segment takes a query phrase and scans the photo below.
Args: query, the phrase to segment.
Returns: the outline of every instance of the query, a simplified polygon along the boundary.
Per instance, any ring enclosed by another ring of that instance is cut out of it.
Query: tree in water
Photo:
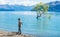
[[[45,4],[41,2],[35,6],[32,10],[35,10],[37,13],[37,20],[39,16],[40,17],[43,15],[41,14],[47,13],[48,9],[49,9],[49,5]]]

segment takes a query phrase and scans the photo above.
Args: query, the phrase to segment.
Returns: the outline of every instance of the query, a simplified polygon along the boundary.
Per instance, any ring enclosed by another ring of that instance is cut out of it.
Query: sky
[[[60,1],[60,0],[0,0],[0,4],[4,4],[15,5],[22,5],[29,6],[34,5],[40,2],[46,3],[54,1]]]

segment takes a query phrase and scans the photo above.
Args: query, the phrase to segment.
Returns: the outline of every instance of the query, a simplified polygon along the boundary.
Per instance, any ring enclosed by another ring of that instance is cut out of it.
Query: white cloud
[[[22,5],[29,6],[37,4],[39,2],[31,1],[24,1],[19,3],[18,1],[17,4]]]
[[[0,0],[0,4],[4,4],[15,5],[16,4],[21,5],[30,6],[36,4],[40,2],[44,2],[45,3],[53,1],[58,1],[56,0]],[[59,1],[60,1],[60,0],[59,0]]]
[[[0,4],[5,4],[7,3],[3,0],[0,0]]]
[[[39,3],[35,1],[23,0],[25,1],[13,0],[14,1],[10,0],[0,0],[0,4],[4,4],[15,5],[15,4],[22,5],[29,6]]]

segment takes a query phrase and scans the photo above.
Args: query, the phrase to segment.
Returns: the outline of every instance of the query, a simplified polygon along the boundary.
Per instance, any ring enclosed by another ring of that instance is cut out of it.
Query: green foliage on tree
[[[41,1],[40,3],[36,5],[33,9],[33,10],[37,11],[41,12],[39,11],[43,12],[47,12],[49,7],[47,4],[43,4]]]

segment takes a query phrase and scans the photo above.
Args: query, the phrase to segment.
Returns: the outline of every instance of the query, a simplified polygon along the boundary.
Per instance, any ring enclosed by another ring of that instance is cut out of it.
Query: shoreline
[[[18,35],[17,32],[10,32],[2,30],[0,30],[0,37],[36,37],[32,35],[24,34]]]

